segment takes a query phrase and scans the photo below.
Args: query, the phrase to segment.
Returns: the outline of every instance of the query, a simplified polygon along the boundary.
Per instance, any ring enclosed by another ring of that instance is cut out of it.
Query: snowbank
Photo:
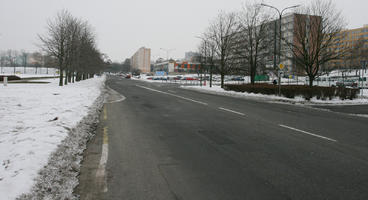
[[[300,97],[295,97],[294,99],[290,99],[285,97],[281,97],[274,95],[268,95],[249,93],[244,93],[232,91],[227,91],[223,89],[219,86],[214,86],[211,88],[208,86],[181,86],[181,88],[187,89],[194,90],[207,93],[228,96],[239,97],[244,98],[248,98],[262,100],[276,101],[285,102],[295,103],[310,104],[334,104],[338,105],[345,104],[351,105],[360,104],[368,104],[368,89],[364,89],[364,96],[353,100],[343,100],[337,99],[322,101],[324,100],[318,100],[315,98],[311,99],[310,101],[306,101],[304,98]]]
[[[101,94],[102,89],[105,77],[99,77],[60,87],[58,85],[58,80],[50,79],[51,84],[10,84],[6,87],[0,85],[0,160],[0,195],[2,199],[14,199],[23,193],[29,193],[34,184],[39,171],[47,169],[46,164],[50,165],[50,155],[57,157],[57,153],[62,154],[68,151],[82,151],[72,146],[73,141],[69,141],[70,148],[65,148],[65,141],[72,132],[77,125],[88,113],[96,100]],[[36,183],[40,185],[40,178]],[[67,161],[62,161],[59,165]]]

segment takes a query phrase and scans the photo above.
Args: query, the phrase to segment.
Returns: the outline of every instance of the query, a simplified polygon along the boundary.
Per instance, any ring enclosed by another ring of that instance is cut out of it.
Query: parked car
[[[183,77],[182,81],[183,80],[199,80],[197,78],[191,77]]]
[[[357,82],[353,81],[345,80],[347,81],[342,82],[344,81],[340,81],[336,82],[336,86],[341,87],[358,87],[358,86]]]
[[[244,81],[244,77],[235,77],[231,79],[234,81]]]
[[[182,78],[182,76],[177,76],[172,79],[174,80],[181,80]]]

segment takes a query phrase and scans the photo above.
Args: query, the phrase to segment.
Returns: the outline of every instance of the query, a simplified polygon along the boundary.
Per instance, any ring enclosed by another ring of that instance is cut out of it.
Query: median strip
[[[162,91],[147,87],[139,85],[135,85],[138,87],[152,91],[164,94],[173,96],[179,98],[189,101],[204,105],[208,106],[207,105],[209,104],[203,102],[192,99],[177,95]]]
[[[236,114],[244,116],[246,115],[243,113],[228,109],[221,107],[218,108],[221,110],[222,110]]]
[[[291,127],[285,125],[279,124],[279,126],[284,128],[292,130],[303,133],[309,135],[323,139],[328,140],[333,142],[337,142],[337,140],[330,138],[315,134],[305,131]]]

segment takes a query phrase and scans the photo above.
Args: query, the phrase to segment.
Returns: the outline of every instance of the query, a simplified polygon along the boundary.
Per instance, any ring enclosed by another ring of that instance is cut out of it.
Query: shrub
[[[4,75],[0,75],[0,81],[3,81],[4,77],[8,77],[8,81],[15,80],[21,80],[21,78],[17,76],[13,75],[6,76]]]
[[[359,91],[359,89],[348,88],[332,87],[323,87],[315,86],[311,88],[309,86],[299,85],[283,85],[281,89],[281,95],[287,98],[295,98],[295,96],[302,96],[304,99],[309,100],[314,97],[321,100],[327,100],[327,99],[331,100],[335,97],[338,97],[343,100],[348,99],[352,100],[352,99],[356,98]],[[258,94],[273,95],[278,95],[278,86],[265,83],[261,84],[257,84],[251,85],[252,84],[234,85],[225,85],[223,89],[239,92],[245,92]]]

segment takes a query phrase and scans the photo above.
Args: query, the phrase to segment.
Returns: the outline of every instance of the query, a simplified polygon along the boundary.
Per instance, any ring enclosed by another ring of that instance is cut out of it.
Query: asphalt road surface
[[[182,89],[172,85],[148,83],[140,81],[128,80],[113,76],[108,78],[106,85],[124,96],[124,100],[106,103],[102,114],[98,133],[87,149],[80,179],[81,183],[76,192],[84,199],[169,200],[193,200],[296,199],[300,200],[305,199],[368,199],[368,122],[367,118],[332,112],[299,106],[213,95]]]

